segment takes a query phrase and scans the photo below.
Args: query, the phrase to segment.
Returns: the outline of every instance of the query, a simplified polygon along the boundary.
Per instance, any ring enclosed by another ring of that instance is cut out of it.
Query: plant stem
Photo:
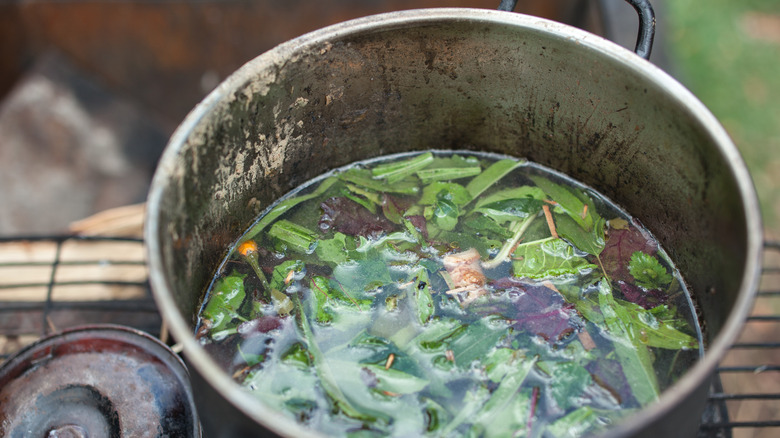
[[[242,258],[252,267],[257,276],[260,281],[266,295],[269,300],[272,299],[271,293],[271,289],[266,277],[259,265],[259,260],[257,252],[250,252],[245,255],[241,254]]]
[[[531,215],[524,219],[524,220],[511,238],[505,242],[498,254],[491,260],[482,264],[483,268],[487,269],[491,269],[496,267],[505,261],[508,257],[517,243],[533,221],[540,213],[535,214],[537,215]]]

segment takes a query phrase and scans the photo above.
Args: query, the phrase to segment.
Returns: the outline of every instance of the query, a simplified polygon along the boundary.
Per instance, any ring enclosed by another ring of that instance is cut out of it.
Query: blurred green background
[[[725,127],[739,148],[750,170],[761,202],[768,238],[780,239],[780,0],[669,0],[664,3],[669,28],[668,43],[670,60],[676,76],[709,108]]]

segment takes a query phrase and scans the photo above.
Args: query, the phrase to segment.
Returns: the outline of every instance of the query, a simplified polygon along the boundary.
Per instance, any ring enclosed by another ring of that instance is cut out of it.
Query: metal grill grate
[[[114,323],[137,328],[156,336],[160,336],[161,320],[150,291],[144,259],[143,240],[123,238],[55,236],[54,237],[0,238],[0,363],[24,346],[52,332],[73,326],[98,323]],[[700,428],[699,437],[768,437],[780,431],[780,349],[780,242],[766,242],[765,247],[765,268],[753,311],[740,338],[721,363]]]
[[[149,288],[142,240],[129,238],[83,237],[56,236],[25,238],[0,238],[0,362],[19,349],[43,336],[61,329],[86,324],[111,323],[133,327],[159,337],[161,320]]]

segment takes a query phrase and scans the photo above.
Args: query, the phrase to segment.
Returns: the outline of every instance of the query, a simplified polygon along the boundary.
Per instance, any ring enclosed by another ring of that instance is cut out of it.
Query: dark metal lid
[[[164,344],[146,333],[126,327],[111,325],[98,325],[71,329],[42,339],[22,350],[0,367],[0,436],[17,437],[200,437],[200,430],[187,371],[182,361]]]

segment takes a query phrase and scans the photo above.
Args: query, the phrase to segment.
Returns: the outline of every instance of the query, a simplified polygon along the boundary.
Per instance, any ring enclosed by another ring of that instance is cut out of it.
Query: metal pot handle
[[[634,8],[639,16],[639,23],[637,40],[635,48],[635,53],[645,59],[649,60],[653,44],[656,23],[654,11],[648,0],[624,0]],[[497,10],[507,11],[510,12],[514,10],[518,0],[501,0]]]

